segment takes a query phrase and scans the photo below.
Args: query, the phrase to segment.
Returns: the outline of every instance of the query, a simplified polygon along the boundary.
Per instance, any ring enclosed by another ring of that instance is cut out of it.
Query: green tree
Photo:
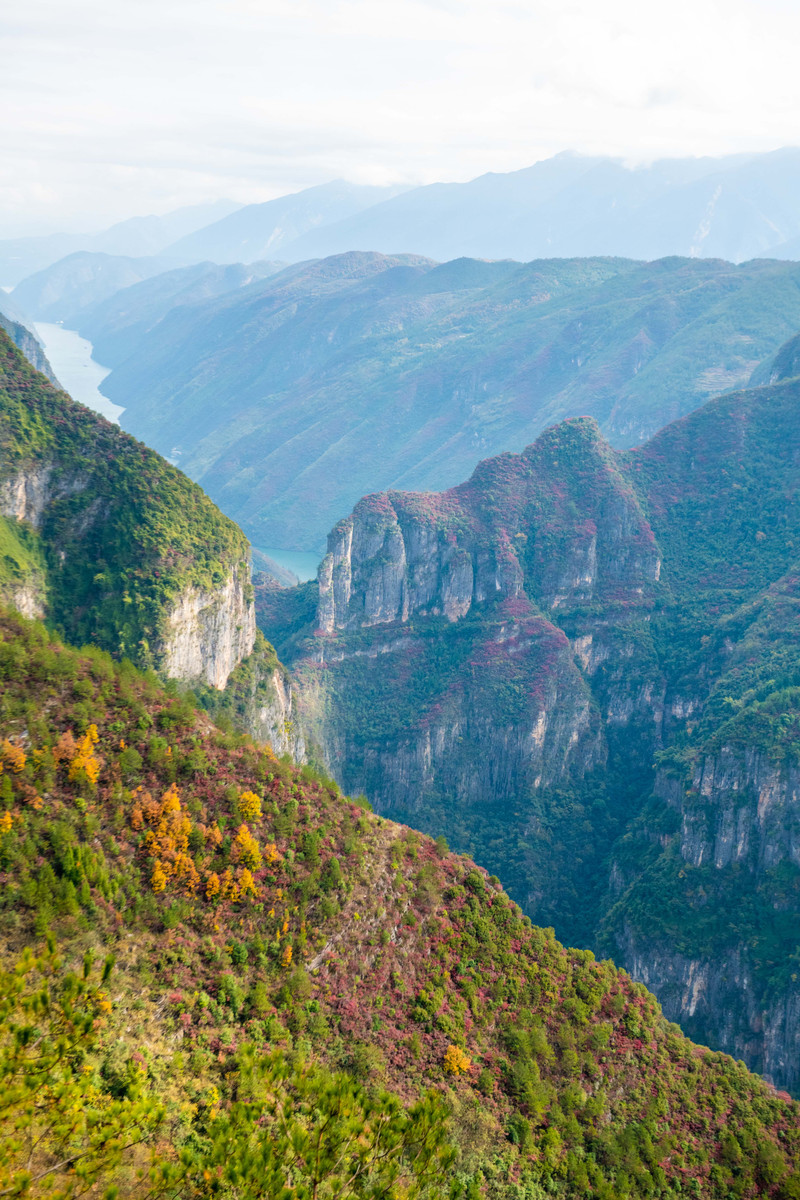
[[[209,1145],[188,1168],[187,1181],[201,1196],[219,1195],[238,1200],[417,1200],[427,1196],[446,1197],[455,1153],[447,1141],[445,1102],[433,1092],[405,1111],[398,1098],[387,1093],[369,1094],[350,1077],[297,1061],[292,1065],[280,1051],[260,1060],[248,1049],[242,1057],[237,1100],[208,1124]]]
[[[0,1196],[45,1196],[50,1200],[61,1200],[82,1194],[95,1185],[104,1186],[106,1197],[116,1195],[110,1181],[130,1158],[133,1148],[150,1142],[163,1119],[165,1111],[145,1092],[141,1081],[132,1076],[125,1098],[116,1098],[97,1085],[88,1058],[110,1005],[102,989],[111,971],[111,960],[107,960],[98,981],[93,975],[90,958],[85,958],[82,973],[66,972],[52,945],[39,957],[27,949],[15,965],[0,972]]]

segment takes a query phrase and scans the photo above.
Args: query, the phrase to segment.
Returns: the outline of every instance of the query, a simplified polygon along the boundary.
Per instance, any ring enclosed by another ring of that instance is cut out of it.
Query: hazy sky
[[[643,160],[659,156],[770,149],[800,142],[800,76],[795,63],[800,39],[800,5],[790,0],[354,0],[0,0],[0,110],[4,114],[0,160],[0,237],[59,229],[94,229],[125,217],[225,197],[249,203],[341,176],[359,182],[420,182],[469,178],[488,170],[513,170],[566,148]]]

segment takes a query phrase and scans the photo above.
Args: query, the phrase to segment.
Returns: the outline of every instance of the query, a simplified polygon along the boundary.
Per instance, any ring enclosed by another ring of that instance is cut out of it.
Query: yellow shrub
[[[240,898],[240,889],[238,884],[233,878],[230,868],[227,867],[220,880],[220,885],[221,897],[234,903],[238,902]]]
[[[100,762],[93,751],[99,739],[96,725],[91,724],[83,738],[79,739],[75,745],[75,749],[70,761],[68,777],[73,782],[82,780],[84,778],[91,784],[96,784],[99,776],[100,768]]]
[[[235,860],[251,870],[257,870],[261,867],[262,859],[258,844],[246,824],[242,824],[239,829],[232,850],[233,856]]]
[[[2,742],[2,758],[4,766],[15,774],[21,774],[25,767],[27,759],[24,751],[20,746],[16,746],[7,739]]]
[[[469,1071],[471,1067],[471,1059],[458,1047],[451,1044],[446,1051],[444,1059],[444,1068],[446,1072],[457,1076],[465,1073]]]
[[[248,895],[254,897],[257,895],[257,889],[251,872],[245,867],[241,873],[239,880],[239,886],[242,898]]]
[[[242,817],[247,821],[253,821],[261,818],[262,808],[262,800],[257,794],[251,791],[243,791],[239,797],[238,806]]]
[[[186,894],[193,894],[200,885],[200,877],[188,849],[189,836],[192,829],[192,823],[187,810],[183,807],[178,790],[173,783],[158,802],[147,792],[142,794],[132,813],[132,824],[135,829],[147,824],[145,842],[149,852],[157,861],[165,879],[164,887],[155,890],[164,890],[168,881]]]

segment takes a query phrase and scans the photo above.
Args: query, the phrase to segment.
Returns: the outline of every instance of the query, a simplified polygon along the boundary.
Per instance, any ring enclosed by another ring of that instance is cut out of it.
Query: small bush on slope
[[[74,651],[51,639],[42,627],[5,613],[0,644],[0,866],[4,881],[0,924],[11,955],[35,935],[56,934],[70,960],[90,950],[116,955],[112,1011],[90,1057],[102,1089],[113,1094],[136,1068],[166,1108],[177,1163],[203,1141],[209,1109],[237,1118],[253,1057],[282,1050],[289,1064],[301,1060],[348,1072],[360,1086],[358,1105],[389,1089],[408,1106],[433,1086],[446,1100],[459,1155],[449,1180],[461,1195],[494,1197],[793,1196],[800,1149],[798,1109],[730,1059],[695,1047],[662,1019],[654,998],[611,965],[558,945],[550,931],[535,928],[484,873],[420,835],[372,816],[312,772],[296,770],[242,738],[220,733],[186,701],[96,649]],[[448,1056],[470,1065],[457,1074],[447,1069]],[[231,1181],[232,1194],[248,1194],[246,1181]]]

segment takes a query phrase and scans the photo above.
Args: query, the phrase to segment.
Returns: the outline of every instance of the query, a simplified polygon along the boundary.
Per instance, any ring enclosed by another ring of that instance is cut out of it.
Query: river
[[[100,393],[99,385],[111,370],[95,361],[92,356],[92,344],[76,332],[51,323],[37,322],[34,329],[44,346],[48,360],[59,382],[72,398],[117,423],[124,409],[114,404]]]

